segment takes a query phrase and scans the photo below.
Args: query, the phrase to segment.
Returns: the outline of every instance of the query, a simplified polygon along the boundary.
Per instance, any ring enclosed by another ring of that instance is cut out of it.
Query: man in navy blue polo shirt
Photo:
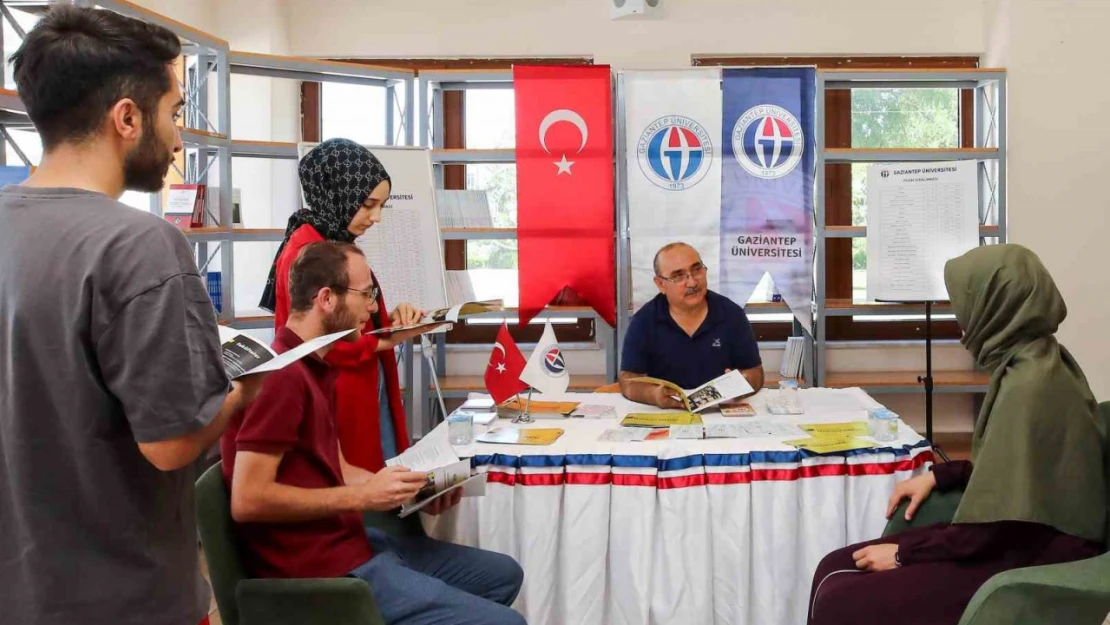
[[[727,298],[707,289],[707,269],[696,250],[684,243],[671,243],[661,249],[654,258],[655,283],[660,293],[634,315],[625,336],[622,354],[620,385],[622,394],[632,401],[667,408],[682,408],[681,404],[664,386],[628,382],[633,378],[647,376],[670,381],[685,389],[693,389],[731,370],[740,370],[754,390],[762,388],[764,376],[756,339],[743,309]]]

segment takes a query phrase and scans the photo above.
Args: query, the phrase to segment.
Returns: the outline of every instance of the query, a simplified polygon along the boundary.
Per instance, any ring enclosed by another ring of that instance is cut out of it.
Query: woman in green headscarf
[[[929,473],[899,484],[888,505],[888,517],[903,499],[910,499],[907,520],[932,491],[965,490],[952,524],[920,528],[833,552],[822,561],[814,577],[809,618],[811,625],[890,623],[913,625],[956,624],[975,591],[993,575],[1009,569],[1074,561],[1099,555],[1107,538],[1106,431],[1087,381],[1071,354],[1052,336],[1066,316],[1066,305],[1048,272],[1034,253],[1019,245],[992,245],[978,248],[946,263],[945,279],[955,316],[964,333],[962,343],[992,376],[974,432],[971,462],[951,462],[934,466]]]

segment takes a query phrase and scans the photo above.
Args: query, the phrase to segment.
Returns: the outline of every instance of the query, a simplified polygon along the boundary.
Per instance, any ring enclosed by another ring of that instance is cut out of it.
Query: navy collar
[[[724,318],[725,311],[719,300],[721,296],[707,288],[706,301],[708,308],[706,317],[695,332],[690,338],[692,339],[716,327]],[[656,323],[668,324],[684,334],[687,334],[670,315],[669,306],[665,294],[659,293],[651,303],[654,309]]]

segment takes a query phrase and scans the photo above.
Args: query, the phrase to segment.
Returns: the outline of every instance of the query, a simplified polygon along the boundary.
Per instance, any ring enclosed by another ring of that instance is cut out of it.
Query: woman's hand
[[[896,556],[899,548],[897,544],[879,544],[869,546],[857,551],[853,555],[857,568],[864,571],[873,572],[887,571],[898,567]]]
[[[910,502],[905,515],[905,521],[911,521],[918,508],[929,496],[936,485],[935,475],[930,471],[922,475],[899,483],[890,498],[886,515],[889,520],[902,500],[909,497]]]
[[[400,303],[393,311],[390,316],[392,325],[409,325],[419,323],[427,313],[414,307],[408,303]]]

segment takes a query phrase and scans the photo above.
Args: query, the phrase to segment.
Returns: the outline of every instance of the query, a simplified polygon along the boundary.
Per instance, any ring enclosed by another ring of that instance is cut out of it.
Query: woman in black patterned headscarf
[[[330,139],[313,148],[300,162],[299,175],[308,207],[297,211],[289,219],[284,240],[275,258],[260,306],[275,313],[275,330],[284,327],[290,312],[288,281],[290,267],[306,245],[319,241],[352,242],[380,220],[391,189],[391,180],[383,165],[367,148],[347,139]],[[338,369],[337,390],[337,422],[343,455],[349,463],[373,471],[381,470],[385,461],[410,445],[393,348],[415,334],[397,332],[387,337],[365,334],[355,343],[336,342],[327,356],[328,362]],[[425,313],[404,302],[388,315],[383,295],[375,277],[371,293],[345,292],[343,297],[368,297],[375,301],[370,310],[374,313],[364,330],[418,322]]]

